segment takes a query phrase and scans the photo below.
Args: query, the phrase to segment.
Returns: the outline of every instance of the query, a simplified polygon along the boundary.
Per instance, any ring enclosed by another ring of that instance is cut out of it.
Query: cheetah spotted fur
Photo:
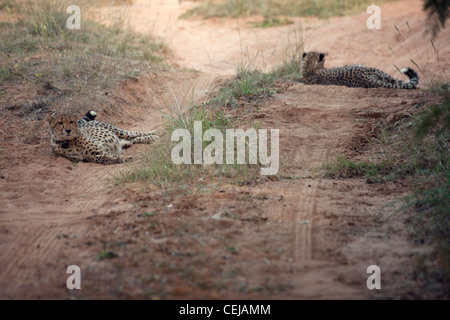
[[[410,68],[401,69],[401,72],[408,76],[410,82],[405,82],[396,79],[381,70],[374,68],[366,67],[362,65],[348,65],[341,67],[326,69],[324,65],[326,53],[312,52],[303,53],[302,70],[303,82],[307,84],[334,85],[338,85],[352,87],[379,88],[410,89],[416,89],[419,80],[416,72]]]
[[[106,164],[121,163],[131,161],[132,157],[126,157],[122,155],[123,149],[130,146],[135,143],[150,143],[158,138],[154,131],[146,132],[139,132],[123,130],[107,123],[95,120],[96,114],[94,111],[89,111],[82,119],[78,119],[74,114],[55,114],[49,117],[49,122],[51,134],[51,147],[54,154],[65,157],[71,160],[76,161],[94,162],[102,164]]]

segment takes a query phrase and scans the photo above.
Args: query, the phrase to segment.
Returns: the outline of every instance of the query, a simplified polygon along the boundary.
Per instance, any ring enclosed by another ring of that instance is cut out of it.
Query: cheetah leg
[[[83,156],[79,153],[73,150],[64,148],[59,144],[54,142],[55,141],[51,140],[51,146],[52,152],[56,155],[62,156],[67,158],[72,161],[81,161],[83,160]]]
[[[96,163],[105,164],[111,164],[127,162],[131,161],[134,157],[125,157],[118,155],[123,152],[119,152],[116,154],[103,150],[101,146],[91,144],[87,147],[89,151],[86,151],[86,156],[84,161],[91,161]],[[116,146],[120,149],[120,143]]]
[[[119,129],[119,131],[114,131],[115,134],[121,139],[131,140],[136,138],[143,137],[149,137],[153,139],[154,140],[155,138],[159,138],[156,133],[156,131],[141,132],[129,131]]]
[[[120,139],[120,145],[122,149],[127,148],[129,148],[133,143],[133,141],[131,140]]]
[[[119,139],[130,140],[134,138],[139,137],[156,136],[156,130],[144,132],[130,131],[124,130],[107,123],[101,123],[102,126],[107,128],[115,134]]]
[[[149,144],[153,142],[154,140],[159,138],[159,136],[155,135],[150,135],[146,136],[136,137],[131,139],[132,143],[136,143]]]
[[[63,150],[64,150],[59,144],[55,143],[53,139],[51,141],[51,146],[52,152],[59,155],[63,155],[64,154]]]
[[[114,164],[128,162],[133,160],[133,157],[130,156],[126,157],[118,156],[111,153],[102,152],[101,154],[91,156],[86,158],[85,161],[90,161],[101,164]]]

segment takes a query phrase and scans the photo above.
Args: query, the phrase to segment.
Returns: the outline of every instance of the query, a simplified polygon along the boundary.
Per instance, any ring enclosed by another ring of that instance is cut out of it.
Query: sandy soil
[[[400,198],[407,194],[408,186],[402,180],[373,185],[361,179],[333,180],[319,178],[315,167],[341,154],[358,158],[367,157],[371,150],[364,137],[373,134],[374,123],[393,114],[399,117],[418,109],[418,101],[429,98],[421,91],[397,91],[340,87],[309,86],[293,82],[289,88],[269,99],[229,112],[239,114],[243,121],[258,119],[264,128],[280,128],[280,158],[291,179],[262,179],[257,183],[240,187],[222,178],[188,195],[154,189],[142,190],[132,185],[118,189],[111,187],[111,175],[127,168],[130,164],[106,166],[89,163],[74,164],[65,159],[51,156],[48,134],[27,142],[19,131],[20,120],[0,117],[0,248],[0,298],[62,299],[73,298],[235,299],[248,298],[281,299],[442,298],[440,285],[425,286],[416,273],[417,257],[430,248],[409,242],[402,215],[397,215],[385,222],[402,204]],[[126,103],[119,104],[126,116],[115,123],[126,129],[155,129],[161,123],[158,111],[144,112],[142,106],[150,99],[163,109],[174,104],[187,105],[194,90],[194,100],[201,101],[209,94],[217,80],[234,74],[239,63],[252,64],[267,68],[277,64],[286,52],[295,35],[292,26],[263,29],[249,28],[244,20],[220,19],[214,20],[180,20],[176,18],[195,4],[173,0],[141,1],[128,8],[114,7],[127,12],[133,29],[162,36],[173,50],[173,63],[186,69],[198,69],[200,74],[186,71],[149,75],[123,83],[117,90]],[[422,1],[404,1],[382,6],[382,30],[366,30],[367,13],[321,21],[314,19],[295,19],[296,27],[301,23],[306,48],[329,52],[326,63],[329,67],[352,63],[359,63],[380,68],[393,75],[398,74],[393,64],[400,68],[411,65],[411,58],[424,69],[419,75],[424,83],[432,73],[448,78],[450,74],[442,74],[442,62],[450,60],[449,29],[444,30],[434,42],[440,53],[438,63],[428,37],[423,34],[425,15],[421,12]],[[382,269],[382,290],[371,291],[366,288],[367,266],[377,264]],[[79,265],[82,271],[82,290],[66,289],[67,270],[68,265]],[[114,252],[116,257],[99,261],[96,256],[104,250]],[[134,146],[128,152],[135,155],[148,146]],[[8,94],[20,94],[20,88],[9,87]],[[110,9],[104,8],[100,13],[106,15]]]

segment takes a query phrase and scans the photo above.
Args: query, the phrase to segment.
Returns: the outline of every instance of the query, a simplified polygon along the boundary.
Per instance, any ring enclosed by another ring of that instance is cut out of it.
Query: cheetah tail
[[[407,75],[410,81],[409,80],[409,84],[413,85],[414,87],[418,85],[419,79],[417,74],[413,69],[409,68],[405,68],[401,70],[400,70],[403,74]]]
[[[95,111],[91,110],[87,112],[83,119],[84,120],[89,122],[90,121],[96,120],[95,119],[95,118],[97,114]]]

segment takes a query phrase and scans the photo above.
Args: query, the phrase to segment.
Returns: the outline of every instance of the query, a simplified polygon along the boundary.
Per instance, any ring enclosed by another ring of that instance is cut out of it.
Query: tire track
[[[41,280],[38,275],[46,265],[54,265],[56,257],[58,257],[65,246],[63,236],[59,237],[57,235],[72,235],[76,234],[81,235],[84,227],[80,228],[81,222],[79,216],[74,214],[63,214],[64,218],[60,216],[59,219],[52,219],[53,214],[46,214],[40,217],[38,224],[31,220],[26,223],[17,223],[16,219],[12,222],[7,219],[3,220],[3,224],[11,233],[11,237],[2,243],[0,247],[0,263],[2,267],[2,272],[0,275],[1,298],[5,295],[17,296],[14,293],[21,288],[33,284],[37,285]],[[59,271],[55,270],[55,274]]]

